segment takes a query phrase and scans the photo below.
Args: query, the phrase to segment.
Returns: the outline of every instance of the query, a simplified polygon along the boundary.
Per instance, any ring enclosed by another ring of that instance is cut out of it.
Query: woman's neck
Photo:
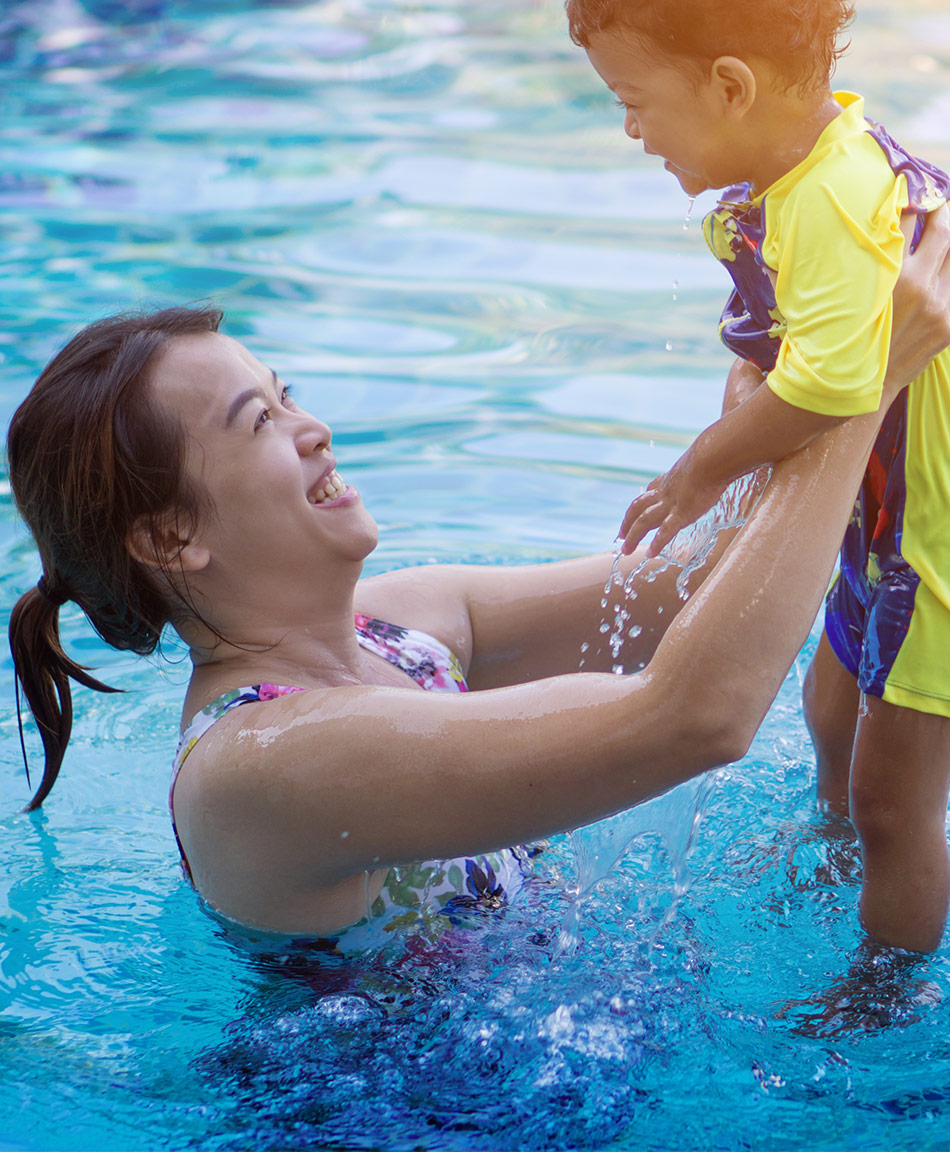
[[[216,598],[217,610],[206,624],[193,617],[181,623],[177,630],[189,648],[193,666],[192,689],[211,698],[230,688],[264,681],[301,687],[333,687],[364,682],[364,671],[353,623],[355,581],[331,596],[326,587],[299,592],[292,599],[271,593],[249,600]]]

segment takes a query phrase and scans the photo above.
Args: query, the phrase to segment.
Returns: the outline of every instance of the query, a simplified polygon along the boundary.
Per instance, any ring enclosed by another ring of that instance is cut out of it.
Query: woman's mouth
[[[310,492],[307,497],[308,501],[313,505],[319,505],[336,499],[343,495],[347,488],[346,482],[339,475],[335,468],[320,487]]]

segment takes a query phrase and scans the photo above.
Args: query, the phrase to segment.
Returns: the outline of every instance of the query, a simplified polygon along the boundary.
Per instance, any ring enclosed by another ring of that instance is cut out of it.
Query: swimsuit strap
[[[425,689],[432,691],[464,692],[468,690],[458,658],[445,644],[428,634],[357,613],[353,615],[356,636],[360,645],[398,667]],[[174,758],[169,796],[170,811],[175,784],[182,765],[197,743],[218,720],[232,709],[246,704],[266,701],[304,690],[300,687],[263,683],[230,690],[214,699],[194,716],[183,732]],[[182,859],[187,870],[187,863],[183,852]]]
[[[543,843],[504,849],[478,856],[427,862],[390,869],[363,927],[367,933],[370,921],[384,934],[407,924],[407,917],[415,923],[437,916],[443,928],[446,916],[452,923],[503,906],[517,893],[532,869],[532,859],[543,849]],[[459,659],[445,644],[426,633],[355,613],[354,622],[358,644],[401,669],[425,690],[441,692],[468,692]],[[234,689],[221,695],[196,714],[184,730],[174,761],[169,801],[173,829],[185,875],[194,882],[175,824],[172,802],[175,784],[181,765],[204,734],[227,712],[244,704],[261,702],[304,690],[300,687],[267,683]]]
[[[360,645],[398,667],[425,689],[435,691],[466,692],[468,688],[458,657],[445,644],[426,633],[357,613],[354,617],[357,639]]]
[[[468,687],[458,658],[444,643],[421,631],[393,624],[362,614],[354,614],[354,622],[357,639],[360,645],[398,667],[425,689],[432,691],[468,692]],[[195,715],[182,734],[174,762],[175,775],[197,742],[220,718],[233,708],[246,704],[270,700],[305,689],[300,687],[263,683],[230,690],[212,701]]]

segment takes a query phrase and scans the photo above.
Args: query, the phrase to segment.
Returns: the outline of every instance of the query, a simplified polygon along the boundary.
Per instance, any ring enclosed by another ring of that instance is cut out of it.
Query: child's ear
[[[140,517],[133,526],[126,539],[126,546],[131,556],[146,567],[158,571],[196,572],[204,569],[210,561],[210,551],[199,543],[186,531],[176,512],[170,512],[157,517]]]
[[[739,120],[750,110],[756,99],[757,85],[755,73],[743,60],[730,56],[722,56],[713,61],[710,73],[711,82],[719,99],[722,111],[729,119]]]

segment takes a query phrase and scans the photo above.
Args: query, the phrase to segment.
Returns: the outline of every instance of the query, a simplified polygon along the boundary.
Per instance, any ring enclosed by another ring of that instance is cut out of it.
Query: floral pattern
[[[354,618],[358,642],[366,649],[374,652],[401,669],[426,690],[464,692],[469,691],[459,660],[449,648],[436,639],[421,632],[357,613]]]
[[[458,925],[503,908],[521,888],[543,844],[511,848],[472,857],[426,862],[389,869],[382,889],[363,919],[340,935],[334,942],[337,947],[360,948],[379,942],[394,932],[428,929],[439,931],[451,924]],[[401,669],[427,691],[468,692],[460,662],[448,647],[424,633],[360,614],[354,615],[357,642]],[[169,804],[170,810],[175,781],[182,764],[202,736],[227,712],[246,703],[269,701],[304,689],[298,687],[264,683],[231,690],[221,695],[196,714],[182,736],[174,762]],[[182,866],[190,880],[187,861],[182,851]]]

